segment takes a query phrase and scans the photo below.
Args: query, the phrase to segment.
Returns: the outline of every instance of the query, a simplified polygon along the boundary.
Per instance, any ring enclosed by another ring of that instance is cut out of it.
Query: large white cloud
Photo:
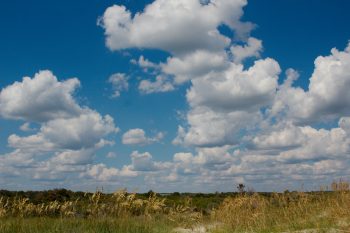
[[[143,12],[136,13],[134,17],[124,6],[115,5],[106,9],[104,14],[99,21],[100,25],[105,29],[106,41],[107,46],[112,50],[117,50],[135,47],[140,48],[144,48],[161,49],[177,55],[183,54],[200,49],[215,51],[221,50],[229,45],[231,40],[219,32],[218,27],[224,24],[236,31],[237,36],[241,37],[249,32],[253,28],[252,24],[239,22],[243,13],[242,8],[248,3],[244,0],[215,0],[211,1],[207,4],[201,4],[199,0],[157,0],[146,6]]]
[[[292,87],[292,82],[295,77],[290,78],[280,87],[273,107],[271,111],[272,115],[278,115],[281,113],[285,116],[299,122],[305,123],[322,120],[322,121],[335,120],[342,116],[348,116],[350,113],[350,96],[349,92],[350,84],[350,43],[344,51],[340,51],[332,48],[330,56],[319,56],[315,61],[315,68],[310,80],[309,89],[306,91],[299,87]]]
[[[22,82],[17,82],[2,89],[0,96],[0,115],[4,118],[8,119],[23,120],[29,122],[33,121],[40,125],[39,129],[26,130],[30,127],[28,122],[21,128],[33,133],[27,136],[20,136],[14,133],[8,137],[8,145],[14,151],[0,156],[1,164],[0,170],[4,168],[17,170],[18,166],[22,168],[18,175],[24,175],[28,178],[40,180],[63,180],[73,176],[77,177],[81,173],[89,169],[88,165],[94,163],[93,159],[99,148],[115,143],[107,138],[110,135],[116,133],[119,129],[115,126],[114,119],[108,115],[102,116],[100,113],[85,106],[83,107],[78,104],[73,95],[75,90],[80,84],[79,80],[75,78],[64,81],[60,81],[53,75],[51,71],[41,71],[32,78],[27,77],[23,78]]]
[[[193,85],[187,93],[187,100],[192,107],[201,106],[206,106],[210,108],[225,111],[232,111],[253,109],[268,105],[272,100],[278,86],[278,76],[280,72],[280,68],[277,62],[270,58],[256,61],[254,65],[247,70],[243,70],[243,66],[231,63],[230,68],[222,73],[209,74],[209,75],[193,81]]]
[[[25,137],[20,137],[16,135],[11,135],[9,138],[9,145],[14,148],[24,148],[53,149],[70,149],[72,150],[84,148],[91,148],[96,146],[104,136],[118,131],[114,124],[113,118],[108,115],[103,117],[97,112],[90,110],[85,110],[83,113],[76,117],[68,118],[59,118],[43,123],[38,133]]]
[[[180,126],[174,143],[197,147],[197,154],[185,153],[178,153],[174,155],[174,169],[168,174],[177,182],[183,179],[195,184],[203,183],[205,179],[210,182],[226,182],[235,178],[239,179],[243,182],[267,185],[281,189],[282,185],[277,187],[275,181],[279,181],[295,188],[298,181],[311,183],[316,181],[319,186],[334,179],[349,175],[346,169],[350,161],[350,124],[348,118],[350,102],[348,97],[349,81],[350,44],[343,52],[333,49],[331,55],[318,57],[315,61],[315,69],[310,80],[309,90],[306,91],[299,87],[294,87],[293,83],[300,75],[293,69],[286,70],[287,78],[280,86],[277,82],[280,71],[278,63],[270,59],[258,60],[248,70],[244,70],[237,60],[228,67],[218,71],[205,73],[198,78],[192,79],[192,85],[187,93],[187,98],[190,108],[185,118],[187,127]],[[331,123],[339,119],[338,127],[318,128],[309,124],[320,120],[327,123]],[[244,59],[244,53],[256,56],[248,46],[236,50],[236,59],[240,60]],[[232,153],[228,152],[224,145],[236,145],[239,149]],[[204,153],[208,148],[215,149],[218,153]],[[199,181],[194,177],[201,177],[203,181]],[[240,59],[238,52],[243,52]],[[265,187],[257,185],[261,190]],[[222,148],[221,151],[214,148]]]
[[[239,62],[248,57],[258,57],[262,48],[261,41],[247,36],[254,27],[252,23],[244,23],[239,20],[243,14],[243,7],[247,4],[247,0],[216,0],[208,1],[204,4],[199,0],[156,0],[145,7],[144,11],[137,13],[133,16],[124,6],[115,5],[106,9],[103,16],[99,19],[99,23],[105,30],[107,48],[114,50],[133,48],[143,48],[163,50],[171,54],[165,62],[155,63],[149,61],[141,55],[138,61],[131,59],[132,63],[137,64],[146,72],[152,71],[151,75],[156,76],[154,81],[142,80],[139,85],[139,92],[146,94],[161,92],[167,92],[175,90],[176,86],[193,79],[198,78],[211,72],[221,72],[227,69],[231,59]],[[221,33],[219,28],[224,25],[231,30],[236,40]],[[233,45],[239,40],[244,43],[248,42],[246,46]],[[233,59],[228,51],[232,44]]]
[[[341,159],[349,159],[350,151],[350,136],[344,129],[340,128],[333,128],[329,130],[323,129],[315,129],[309,126],[305,126],[301,128],[304,140],[301,146],[295,149],[290,150],[282,151],[278,157],[279,160],[286,161],[292,161],[290,162],[301,160],[301,161],[306,160],[319,160],[334,159],[332,160]]]
[[[186,129],[180,126],[179,128],[177,137],[173,141],[174,144],[182,144],[188,146],[192,146],[207,147],[229,145],[237,144],[244,130],[257,124],[261,119],[261,114],[257,112],[253,113],[242,111],[238,111],[226,112],[228,113],[214,111],[208,108],[196,108],[188,112],[186,117],[189,127]]]
[[[303,132],[303,127],[297,127],[290,122],[283,122],[278,124],[268,127],[268,129],[264,129],[262,135],[258,135],[253,137],[251,141],[255,148],[263,150],[285,150],[296,147],[301,146],[307,139],[306,135]]]
[[[76,102],[73,97],[74,92],[80,84],[79,80],[75,78],[69,79],[65,81],[59,82],[52,72],[45,70],[47,71],[41,71],[32,78],[28,77],[23,78],[22,82],[16,82],[13,84],[2,89],[0,93],[0,116],[10,119],[20,119],[30,121],[41,122],[57,118],[68,118],[74,116],[78,116],[82,110],[82,109]]]
[[[175,144],[180,144],[200,146],[220,146],[230,144],[237,144],[244,131],[255,126],[262,118],[261,109],[269,106],[272,104],[278,85],[277,81],[280,70],[278,63],[272,59],[258,60],[254,65],[247,70],[243,70],[243,65],[231,63],[230,68],[223,72],[211,73],[199,79],[193,80],[191,88],[187,91],[187,100],[191,108],[186,117],[189,126],[187,130],[180,128],[178,136],[174,141]]]

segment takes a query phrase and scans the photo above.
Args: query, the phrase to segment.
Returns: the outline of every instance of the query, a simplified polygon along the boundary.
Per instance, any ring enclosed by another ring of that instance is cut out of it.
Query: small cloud
[[[150,69],[148,68],[154,69],[158,69],[159,67],[159,65],[150,61],[149,60],[144,58],[145,57],[141,55],[139,58],[138,63],[139,66],[145,69]]]
[[[163,132],[156,133],[158,134],[153,137],[147,137],[145,132],[143,129],[135,128],[137,129],[132,129],[126,132],[122,137],[122,143],[128,145],[144,145],[151,144],[155,142],[158,142],[165,137]]]
[[[108,158],[116,158],[117,156],[118,155],[114,152],[108,152],[106,156]]]
[[[124,73],[116,73],[114,74],[113,74],[109,77],[108,82],[112,84],[112,88],[114,93],[112,94],[112,98],[120,97],[121,91],[125,91],[128,90],[129,87],[128,78]]]
[[[25,123],[20,126],[20,130],[25,131],[23,132],[27,132],[35,130],[35,128],[31,128],[31,126],[29,122],[27,122]]]
[[[173,91],[175,88],[172,83],[173,82],[170,82],[166,76],[158,75],[160,76],[157,76],[155,81],[154,82],[147,80],[142,80],[139,85],[139,91],[144,94],[148,94],[162,92],[166,92]]]

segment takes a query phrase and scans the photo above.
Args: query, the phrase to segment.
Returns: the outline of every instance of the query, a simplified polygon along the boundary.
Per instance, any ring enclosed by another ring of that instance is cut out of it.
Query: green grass
[[[171,232],[174,227],[172,223],[168,221],[160,219],[156,220],[141,218],[119,219],[106,218],[104,219],[79,219],[75,218],[71,219],[57,218],[9,218],[0,220],[0,232],[3,233],[164,233]]]

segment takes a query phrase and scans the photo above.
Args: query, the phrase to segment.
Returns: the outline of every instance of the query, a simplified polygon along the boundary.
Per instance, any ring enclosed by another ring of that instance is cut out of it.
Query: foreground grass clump
[[[36,201],[20,195],[0,197],[0,233],[18,233],[22,232],[41,233],[61,232],[74,233],[92,232],[101,233],[118,232],[122,233],[173,232],[211,232],[215,233],[238,232],[293,232],[304,230],[310,232],[350,232],[350,199],[349,184],[341,181],[332,185],[332,191],[309,192],[259,193],[238,193],[205,195],[199,194],[185,195],[176,193],[165,198],[152,192],[145,195],[130,193],[123,190],[110,194],[104,194],[100,192],[81,195],[74,200],[70,198],[63,198],[56,200]]]
[[[350,193],[348,184],[341,181],[338,183],[333,183],[333,192],[310,192],[312,193],[298,192],[272,193],[270,196],[264,196],[256,193],[252,194],[243,194],[238,197],[227,197],[220,206],[212,212],[212,220],[223,223],[224,227],[219,232],[275,232],[298,231],[308,229],[312,232],[350,232]]]

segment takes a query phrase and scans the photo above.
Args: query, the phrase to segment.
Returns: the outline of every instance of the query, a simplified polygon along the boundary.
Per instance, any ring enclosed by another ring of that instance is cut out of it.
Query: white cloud
[[[280,87],[270,114],[275,115],[283,114],[295,121],[304,123],[322,120],[322,121],[333,120],[343,116],[349,116],[350,112],[350,96],[349,92],[350,84],[350,43],[344,51],[339,51],[336,49],[331,49],[331,55],[327,56],[319,56],[315,61],[315,68],[310,81],[308,91],[305,91],[299,87],[293,87],[291,86],[293,79],[289,79]]]
[[[215,110],[232,111],[254,109],[270,104],[274,97],[278,85],[277,81],[280,70],[278,63],[272,59],[266,58],[268,59],[256,61],[254,65],[247,70],[243,70],[243,65],[236,65],[232,63],[229,69],[219,74],[205,76],[201,79],[193,80],[193,85],[187,93],[187,100],[192,107],[201,106],[205,106]]]
[[[0,116],[9,119],[19,119],[29,121],[42,122],[57,118],[67,118],[79,115],[82,109],[75,101],[73,97],[74,92],[80,84],[79,80],[75,78],[60,82],[56,78],[51,71],[41,71],[35,75],[34,78],[26,77],[23,78],[22,82],[16,82],[13,84],[2,89],[0,93]]]
[[[235,111],[226,113],[222,112],[214,111],[208,108],[196,108],[187,114],[187,122],[190,126],[186,131],[181,127],[177,137],[174,141],[175,144],[183,144],[189,146],[209,147],[214,146],[233,145],[238,143],[241,136],[240,132],[247,128],[252,127],[260,121],[261,117],[260,113],[250,113],[242,111]]]
[[[204,50],[198,50],[181,57],[169,57],[166,63],[160,65],[164,73],[170,75],[174,75],[174,84],[180,84],[189,80],[197,78],[212,72],[220,71],[226,69],[229,65],[227,56],[225,52],[212,52]]]
[[[225,24],[234,34],[235,38],[245,42],[248,37],[247,46],[241,48],[233,47],[234,53],[242,59],[249,56],[258,56],[261,49],[261,41],[254,38],[248,38],[249,33],[255,27],[250,23],[243,23],[239,20],[243,14],[243,8],[248,2],[244,0],[218,0],[208,1],[204,4],[198,0],[156,0],[134,15],[123,6],[114,5],[107,9],[97,23],[105,29],[107,47],[112,50],[119,50],[131,48],[146,48],[163,50],[171,54],[165,63],[156,64],[140,56],[138,61],[132,58],[131,63],[137,64],[147,73],[151,68],[156,81],[142,80],[139,85],[139,91],[144,94],[148,94],[160,92],[168,92],[174,90],[175,86],[207,74],[211,72],[221,72],[229,67],[229,60],[226,50],[233,44],[233,40],[220,32],[219,27]]]
[[[58,81],[56,77],[49,71],[41,71],[35,75],[32,79],[27,77],[23,78],[22,82],[17,82],[3,89],[0,94],[1,116],[9,119],[26,120],[28,122],[21,126],[22,131],[30,129],[30,122],[35,121],[41,126],[36,132],[28,136],[20,136],[13,134],[8,137],[8,144],[14,151],[1,156],[1,163],[8,168],[16,169],[21,168],[16,174],[29,179],[60,181],[75,177],[80,173],[86,171],[88,165],[93,163],[93,159],[97,151],[102,147],[113,144],[113,141],[106,140],[106,137],[119,131],[119,129],[115,126],[113,118],[108,115],[103,116],[96,111],[92,110],[87,107],[81,107],[76,101],[73,95],[75,89],[79,84],[79,80],[75,78],[64,81]],[[109,170],[111,174],[114,170]]]
[[[330,176],[334,178],[347,176],[348,172],[346,168],[349,164],[350,146],[349,106],[348,93],[350,78],[348,68],[350,49],[350,45],[343,51],[333,50],[330,56],[318,57],[315,62],[315,69],[311,78],[308,92],[292,84],[299,76],[298,72],[292,69],[286,71],[286,78],[283,84],[278,85],[277,81],[280,70],[278,63],[271,59],[259,60],[245,72],[237,60],[227,68],[214,72],[209,72],[191,80],[192,84],[187,93],[187,98],[190,108],[185,118],[187,127],[179,126],[178,134],[172,143],[197,147],[197,154],[187,153],[175,153],[173,161],[175,169],[169,171],[169,177],[173,177],[177,182],[185,180],[193,184],[207,182],[232,182],[233,177],[248,182],[252,182],[260,188],[258,183],[274,187],[277,180],[286,184],[283,188],[295,187],[298,181],[321,184],[328,181]],[[327,129],[312,127],[309,123],[321,120],[327,122],[332,122],[339,119],[339,127]],[[225,145],[236,145],[238,149],[231,153]],[[195,179],[200,176],[201,182]]]
[[[348,134],[341,128],[334,128],[329,130],[321,129],[318,130],[308,126],[301,127],[304,140],[302,145],[298,148],[281,152],[277,159],[284,161],[289,161],[296,162],[294,161],[312,160],[319,161],[317,160],[335,159],[339,159],[350,154],[350,138]]]
[[[35,130],[34,128],[31,128],[31,126],[29,122],[27,122],[25,123],[20,126],[20,130],[25,131],[23,132],[27,132]]]
[[[133,151],[131,155],[130,154],[132,161],[132,169],[136,171],[152,171],[157,169],[152,159],[152,155],[148,152],[142,153],[137,152],[139,151]]]
[[[128,145],[144,145],[149,144],[160,141],[164,136],[165,135],[161,132],[160,132],[154,137],[146,137],[146,134],[144,130],[142,129],[137,128],[135,129],[131,129],[124,133],[122,137],[122,143]]]
[[[38,133],[36,134],[25,137],[20,137],[16,135],[11,135],[9,138],[9,145],[14,148],[22,148],[59,149],[69,149],[74,150],[84,148],[91,148],[96,146],[103,137],[111,133],[115,133],[119,130],[114,125],[113,118],[107,115],[103,117],[97,112],[90,110],[85,110],[82,114],[76,117],[68,118],[60,118],[48,121],[42,125]]]
[[[89,148],[91,149],[71,150],[65,150],[61,152],[56,153],[54,157],[50,160],[51,163],[63,165],[82,165],[91,164],[93,159],[94,158],[92,158],[95,153],[95,149],[93,148]]]
[[[97,164],[95,165],[91,165],[86,172],[82,173],[81,176],[84,177],[89,177],[94,179],[98,181],[104,181],[120,179],[122,177],[133,177],[137,176],[137,172],[130,170],[130,168],[126,166],[125,166],[120,170],[116,168],[110,167],[111,168],[108,167],[104,164]]]
[[[146,94],[161,92],[164,92],[173,91],[175,88],[171,82],[172,81],[169,81],[167,77],[162,75],[158,75],[160,76],[157,76],[155,81],[154,82],[147,80],[142,80],[139,85],[139,87],[138,87],[141,93]]]
[[[236,36],[241,37],[249,32],[254,27],[249,23],[243,23],[239,20],[243,13],[242,8],[246,5],[246,1],[242,0],[217,0],[204,5],[197,0],[157,0],[146,6],[143,12],[136,13],[133,18],[131,14],[124,6],[115,5],[107,8],[103,16],[99,19],[99,24],[105,29],[106,41],[107,46],[112,50],[117,50],[135,47],[138,48],[155,48],[170,52],[170,53],[180,55],[200,49],[215,51],[221,50],[230,44],[230,39],[219,32],[217,28],[221,25],[226,25],[236,32]]]
[[[144,57],[142,54],[139,58],[138,62],[137,63],[139,66],[147,70],[148,69],[158,69],[159,67],[160,66],[152,62],[145,58]]]
[[[108,82],[112,84],[112,87],[114,92],[112,96],[113,97],[119,97],[121,92],[121,91],[128,90],[129,86],[128,79],[124,73],[115,73],[109,77]]]
[[[174,141],[175,144],[180,144],[200,146],[219,146],[237,144],[243,132],[255,126],[262,118],[261,108],[270,106],[273,102],[276,91],[278,85],[277,81],[280,70],[278,63],[272,59],[257,60],[254,65],[247,70],[243,70],[243,65],[231,63],[230,68],[221,73],[209,74],[199,79],[193,80],[191,88],[187,91],[187,100],[191,108],[186,117],[189,126],[187,130],[181,127],[178,136]]]
[[[230,49],[233,56],[233,59],[235,63],[240,63],[247,58],[252,57],[259,58],[263,47],[262,46],[262,41],[252,37],[250,37],[247,42],[247,44],[243,46],[237,45],[231,47]]]
[[[285,123],[275,125],[264,130],[264,134],[256,136],[252,139],[252,142],[256,148],[261,149],[272,150],[279,149],[279,150],[291,148],[301,146],[303,142],[308,139],[305,134],[304,136],[302,127],[297,127],[289,122]]]
[[[133,171],[146,172],[152,172],[164,170],[169,170],[172,166],[170,162],[158,162],[154,161],[152,155],[148,152],[141,153],[138,151],[133,151],[130,156],[132,161],[130,167]]]

